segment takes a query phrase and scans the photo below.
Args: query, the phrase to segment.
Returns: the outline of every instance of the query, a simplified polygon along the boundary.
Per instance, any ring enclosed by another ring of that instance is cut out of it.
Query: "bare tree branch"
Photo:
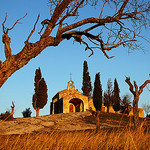
[[[12,103],[11,109],[12,109],[11,115],[13,116],[14,112],[14,110],[15,106],[13,100]]]
[[[103,11],[106,3],[108,1],[106,0],[105,1],[102,8],[99,18],[103,17],[102,16]]]
[[[150,80],[146,80],[139,88],[139,90],[137,84],[136,85],[136,81],[134,81],[134,86],[135,90],[133,90],[133,86],[131,82],[130,83],[130,78],[128,77],[127,76],[125,81],[129,86],[129,88],[131,92],[134,96],[133,103],[133,109],[134,123],[136,129],[140,126],[139,117],[139,112],[138,107],[139,97],[142,92],[143,92],[143,89],[149,82],[150,84]]]
[[[44,49],[50,46],[58,46],[62,41],[66,39],[68,40],[72,38],[76,41],[85,45],[85,49],[89,49],[91,52],[90,56],[94,54],[94,48],[98,48],[108,59],[113,57],[108,56],[107,52],[122,45],[131,49],[135,49],[140,48],[140,44],[138,44],[136,40],[140,38],[145,39],[141,32],[143,29],[143,27],[149,27],[150,19],[150,0],[142,2],[139,0],[132,0],[132,4],[130,0],[120,0],[116,1],[112,0],[103,0],[103,4],[97,0],[48,0],[50,8],[50,16],[42,21],[42,27],[41,31],[43,32],[38,41],[30,43],[28,41],[35,31],[36,24],[37,24],[39,19],[38,17],[31,32],[25,41],[25,45],[18,54],[14,55],[11,54],[11,49],[10,47],[11,39],[8,35],[8,31],[13,29],[17,23],[19,23],[21,19],[25,18],[27,14],[21,18],[17,20],[11,28],[6,28],[5,25],[7,18],[7,13],[2,24],[3,30],[3,36],[2,40],[4,44],[6,60],[3,62],[0,61],[0,87],[4,84],[7,79],[16,71],[25,65],[33,58],[40,54]],[[98,8],[101,7],[99,17],[95,16],[87,18],[80,17],[80,9],[86,6]],[[110,17],[106,10],[106,13],[103,8],[112,9],[112,14]],[[77,18],[79,20],[70,21],[69,18],[73,19]],[[84,38],[83,37],[87,38],[87,42]],[[44,23],[46,20],[46,26]],[[99,31],[99,33],[96,32]],[[146,40],[149,41],[149,39]]]
[[[129,89],[132,93],[135,97],[136,92],[135,94],[135,91],[133,90],[133,86],[131,82],[130,81],[130,77],[126,77],[126,78],[125,82],[129,85]]]
[[[6,29],[6,27],[4,25],[7,19],[7,12],[6,14],[3,24],[2,22],[3,30],[4,35],[6,32],[8,32]]]
[[[27,12],[25,15],[26,16],[24,16],[16,21],[12,27],[10,28],[8,28],[8,30],[12,30],[15,26],[17,23],[20,23],[18,22],[27,16]]]
[[[89,29],[84,31],[83,32],[75,31],[68,32],[62,35],[62,38],[65,38],[69,40],[71,37],[75,37],[75,34],[77,38],[78,35],[78,40],[76,39],[76,41],[81,43],[81,41],[85,44],[85,42],[82,41],[84,40],[81,40],[81,36],[83,35],[87,37],[93,44],[101,46],[99,47],[94,47],[97,48],[101,49],[105,56],[109,59],[115,57],[113,56],[109,57],[106,52],[106,50],[108,51],[121,45],[125,44],[127,42],[134,41],[136,40],[131,40],[120,42],[119,42],[113,46],[108,47],[108,45],[104,43],[102,39],[101,39],[97,36],[95,36],[89,33],[85,32],[85,31],[89,31],[88,30],[91,29],[93,28],[89,28]],[[87,48],[88,49],[89,49],[92,50],[92,56],[94,54],[93,50],[92,49],[92,47],[87,46]],[[97,40],[95,41],[100,42],[98,44],[92,41],[93,40]],[[95,25],[95,27],[97,26],[99,25]],[[107,45],[107,47],[104,46]],[[87,45],[87,43],[86,44]]]
[[[41,14],[39,14],[35,23],[33,29],[25,42],[28,42],[33,33],[34,33],[36,25],[39,19],[40,15]]]
[[[3,28],[3,32],[4,34],[8,34],[8,31],[13,29],[18,22],[19,24],[19,21],[27,16],[27,13],[22,17],[16,21],[12,27],[10,28],[8,28],[4,27],[4,25],[6,21],[7,17],[7,12],[5,18],[5,19],[3,23],[2,24]]]
[[[144,89],[146,85],[150,83],[150,80],[146,80],[139,88],[139,95],[143,92],[143,88]]]
[[[117,14],[118,14],[117,17],[117,18],[121,18],[120,17],[122,14],[124,10],[124,9],[126,6],[129,0],[124,0],[124,2],[121,7]]]

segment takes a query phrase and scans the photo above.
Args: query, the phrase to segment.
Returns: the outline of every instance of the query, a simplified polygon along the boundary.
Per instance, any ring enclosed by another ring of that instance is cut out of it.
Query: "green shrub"
[[[0,119],[3,120],[12,120],[13,118],[13,117],[10,111],[9,110],[4,113],[1,113],[0,115]]]
[[[32,113],[30,109],[31,108],[25,108],[27,109],[22,112],[24,118],[25,117],[31,117],[31,113]]]

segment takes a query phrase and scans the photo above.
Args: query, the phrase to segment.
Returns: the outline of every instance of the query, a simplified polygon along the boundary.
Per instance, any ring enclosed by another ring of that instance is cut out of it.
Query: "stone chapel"
[[[67,89],[61,91],[56,94],[52,99],[52,101],[50,105],[50,114],[66,113],[77,112],[83,112],[87,110],[87,109],[91,109],[95,111],[95,108],[93,104],[93,99],[83,95],[82,93],[75,89],[75,86],[73,81],[71,79],[68,83]],[[142,108],[139,108],[139,117],[144,117],[144,113]],[[101,111],[107,112],[107,107],[103,106],[105,105],[103,103],[102,106]],[[115,113],[114,109],[113,111],[113,106],[110,106],[109,108],[109,112],[111,113]],[[129,116],[132,116],[133,114],[133,108],[131,108],[131,110],[129,114]],[[121,112],[116,112],[119,113]]]
[[[82,93],[75,89],[75,86],[73,81],[71,79],[68,83],[67,89],[63,90],[59,92],[52,98],[51,107],[51,114],[65,113],[74,112],[83,112],[90,108],[90,106],[93,110],[94,109],[93,102],[93,100],[92,99],[88,97],[83,95]]]

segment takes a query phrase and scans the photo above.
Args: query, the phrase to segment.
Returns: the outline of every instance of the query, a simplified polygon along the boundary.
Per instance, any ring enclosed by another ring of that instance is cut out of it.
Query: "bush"
[[[9,110],[4,113],[1,113],[0,115],[0,119],[3,120],[12,120],[13,118],[13,117],[10,111]]]
[[[146,120],[150,120],[150,114],[147,114],[146,118],[148,119]]]
[[[31,113],[32,113],[30,109],[31,108],[25,108],[27,109],[22,112],[24,118],[25,117],[31,117]]]

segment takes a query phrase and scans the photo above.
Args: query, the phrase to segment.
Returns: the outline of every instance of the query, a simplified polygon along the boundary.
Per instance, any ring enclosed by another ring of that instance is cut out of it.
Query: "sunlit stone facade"
[[[50,114],[66,113],[77,112],[83,112],[87,110],[87,109],[91,109],[95,111],[95,108],[93,104],[93,99],[83,95],[82,93],[75,89],[75,86],[73,81],[71,79],[68,83],[67,89],[61,91],[56,94],[52,99],[50,111]],[[140,117],[144,117],[143,109],[140,108],[139,115]],[[102,108],[101,111],[107,112],[107,107],[104,106],[104,104],[102,104]],[[109,111],[111,113],[115,113],[112,106],[110,106]],[[131,108],[131,113],[130,111],[129,115],[133,115],[133,111]]]

